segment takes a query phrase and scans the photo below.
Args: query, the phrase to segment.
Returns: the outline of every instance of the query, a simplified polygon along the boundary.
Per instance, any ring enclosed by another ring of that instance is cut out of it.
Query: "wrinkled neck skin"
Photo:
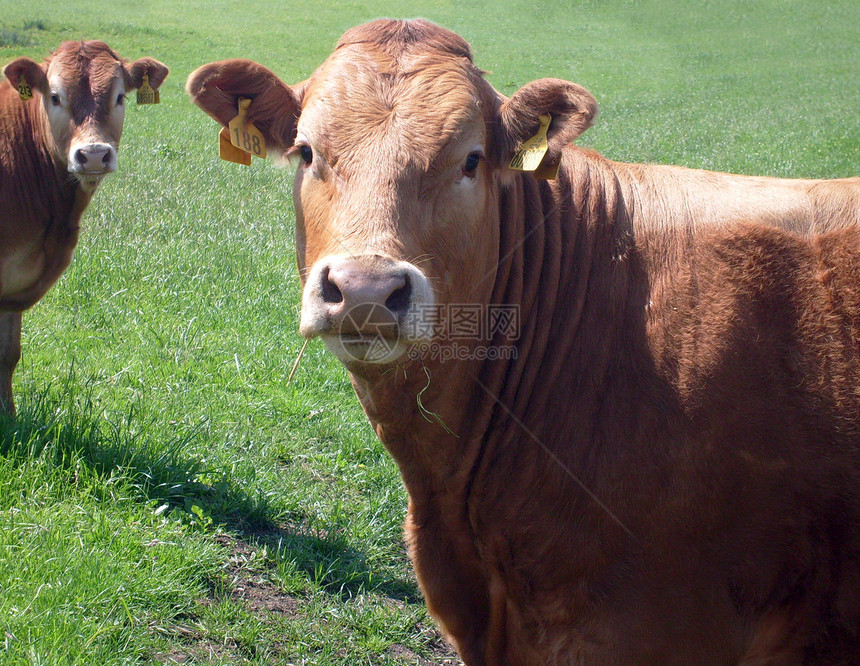
[[[520,335],[513,360],[403,363],[382,373],[354,376],[356,390],[379,435],[400,465],[408,489],[429,490],[431,496],[472,483],[482,458],[493,460],[492,447],[533,440],[581,469],[592,450],[608,444],[595,439],[610,428],[620,441],[641,430],[639,415],[667,412],[667,405],[676,403],[664,376],[650,363],[654,353],[648,310],[651,298],[674,280],[672,266],[693,247],[696,236],[749,219],[806,236],[859,223],[856,208],[827,198],[828,182],[741,176],[671,166],[626,164],[611,161],[592,151],[568,146],[556,181],[540,181],[526,174],[515,174],[498,199],[497,271],[477,297],[480,303],[515,305],[520,309]],[[545,441],[543,432],[567,432],[564,442]],[[651,406],[633,399],[633,393],[652,397]],[[569,409],[551,406],[562,401]]]
[[[500,224],[496,273],[487,279],[481,304],[517,305],[520,313],[520,334],[516,343],[516,357],[509,360],[475,361],[406,360],[383,370],[364,367],[351,373],[356,393],[377,434],[396,460],[413,500],[450,493],[463,494],[489,440],[512,428],[526,435],[516,421],[527,420],[529,410],[543,412],[562,371],[570,372],[575,330],[580,326],[588,293],[627,293],[630,289],[617,287],[629,280],[627,256],[633,238],[620,193],[612,178],[612,172],[605,161],[593,162],[575,151],[566,151],[565,162],[557,181],[537,181],[530,175],[518,175],[502,192],[498,203]],[[612,277],[613,285],[594,283],[592,267],[599,256],[613,256],[618,268]],[[609,339],[601,354],[591,350],[587,362],[589,376],[607,364],[616,347]],[[608,323],[619,316],[628,304],[623,301],[605,304],[600,313]],[[511,345],[498,335],[494,345]],[[558,320],[558,312],[564,312],[564,321]]]

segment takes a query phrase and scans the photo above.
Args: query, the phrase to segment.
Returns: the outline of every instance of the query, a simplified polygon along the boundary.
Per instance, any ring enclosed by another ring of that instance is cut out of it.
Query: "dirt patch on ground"
[[[464,664],[458,658],[451,656],[450,648],[443,644],[439,644],[439,656],[431,661],[422,657],[413,651],[404,646],[396,644],[392,646],[387,650],[388,654],[410,664],[414,664],[417,666],[461,666]],[[437,646],[434,646],[434,651]]]
[[[241,602],[253,612],[292,615],[298,610],[299,603],[296,598],[282,592],[278,586],[267,579],[265,574],[255,572],[247,566],[255,558],[255,552],[252,547],[243,541],[226,535],[219,535],[215,541],[230,549],[231,555],[224,569],[226,574],[231,580],[231,597]]]
[[[261,561],[253,540],[248,541],[226,534],[216,536],[216,541],[230,553],[223,567],[226,578],[225,588],[213,589],[210,597],[198,601],[203,607],[215,604],[218,597],[225,594],[267,623],[272,621],[274,617],[288,618],[292,616],[300,617],[301,609],[300,600],[284,592],[269,578],[265,566],[261,566]],[[157,627],[152,629],[169,636],[179,644],[171,650],[153,655],[154,662],[165,664],[187,664],[211,661],[226,663],[245,663],[241,648],[231,641],[217,644],[205,636],[205,632],[191,622],[188,626],[178,624],[167,627]],[[423,657],[406,646],[395,644],[386,649],[387,654],[401,663],[417,666],[462,666],[463,662],[458,659],[454,650],[434,627],[423,626],[421,631],[429,637],[430,658]],[[405,606],[402,600],[391,598],[390,603],[399,608]]]

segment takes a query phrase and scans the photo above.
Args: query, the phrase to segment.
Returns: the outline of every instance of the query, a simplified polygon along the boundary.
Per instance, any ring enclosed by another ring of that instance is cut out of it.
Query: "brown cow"
[[[18,58],[4,68],[6,79],[0,82],[0,404],[14,414],[11,379],[20,356],[21,312],[35,304],[58,279],[70,262],[79,234],[80,218],[102,178],[117,169],[117,150],[122,132],[127,93],[141,87],[145,75],[155,91],[168,75],[168,68],[152,58],[142,58],[128,65],[101,41],[65,42],[41,65],[28,58]]]
[[[596,100],[576,84],[546,78],[527,84],[508,100],[485,82],[462,38],[426,22],[379,21],[350,30],[311,78],[292,88],[256,62],[234,60],[208,64],[192,74],[186,87],[196,103],[224,125],[237,114],[237,97],[252,99],[248,114],[274,153],[300,159],[294,186],[298,260],[304,287],[300,332],[322,338],[347,366],[364,410],[400,469],[410,498],[406,532],[412,559],[429,608],[469,665],[860,663],[860,194],[860,180],[822,181],[743,177],[681,168],[617,163],[568,144],[591,124]],[[543,114],[552,115],[545,166],[561,163],[557,180],[543,181],[508,166],[519,144],[535,135]]]

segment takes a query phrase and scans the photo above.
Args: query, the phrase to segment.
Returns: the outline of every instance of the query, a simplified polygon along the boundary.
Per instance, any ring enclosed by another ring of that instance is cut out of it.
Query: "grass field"
[[[406,500],[396,468],[365,421],[341,365],[312,342],[291,385],[285,381],[302,343],[297,331],[299,291],[294,259],[291,173],[257,161],[248,169],[217,160],[217,125],[191,105],[182,90],[187,76],[198,64],[229,57],[256,58],[291,83],[305,78],[325,58],[344,29],[377,16],[426,16],[464,35],[493,84],[508,95],[531,79],[555,75],[588,87],[602,105],[598,122],[580,141],[614,159],[672,163],[734,172],[803,177],[839,177],[860,173],[860,4],[851,0],[678,3],[667,0],[555,2],[440,2],[205,2],[201,0],[146,0],[129,3],[0,0],[0,64],[22,54],[40,59],[63,39],[102,38],[128,59],[152,55],[172,68],[159,106],[129,107],[118,173],[102,185],[84,219],[84,232],[72,265],[56,287],[24,317],[23,357],[14,381],[20,417],[0,424],[0,664],[437,664],[453,658],[426,614],[401,542]]]

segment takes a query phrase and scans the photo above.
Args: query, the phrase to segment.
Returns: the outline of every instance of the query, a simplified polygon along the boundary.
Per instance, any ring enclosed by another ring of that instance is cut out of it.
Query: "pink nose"
[[[428,279],[420,269],[411,263],[376,254],[358,255],[329,255],[316,262],[309,273],[303,292],[300,331],[307,338],[318,336],[368,336],[391,339],[423,339],[430,334],[422,326],[419,331],[415,325],[425,309],[433,306],[434,296]]]
[[[373,267],[369,268],[356,261],[346,259],[334,262],[328,269],[321,274],[323,300],[331,314],[348,311],[359,306],[382,306],[396,316],[405,313],[409,307],[412,288],[409,277],[406,271],[395,266],[386,269]]]
[[[115,171],[116,166],[116,151],[111,145],[103,143],[92,143],[83,145],[74,150],[73,156],[74,162],[73,166],[75,171],[86,173],[102,173]]]

